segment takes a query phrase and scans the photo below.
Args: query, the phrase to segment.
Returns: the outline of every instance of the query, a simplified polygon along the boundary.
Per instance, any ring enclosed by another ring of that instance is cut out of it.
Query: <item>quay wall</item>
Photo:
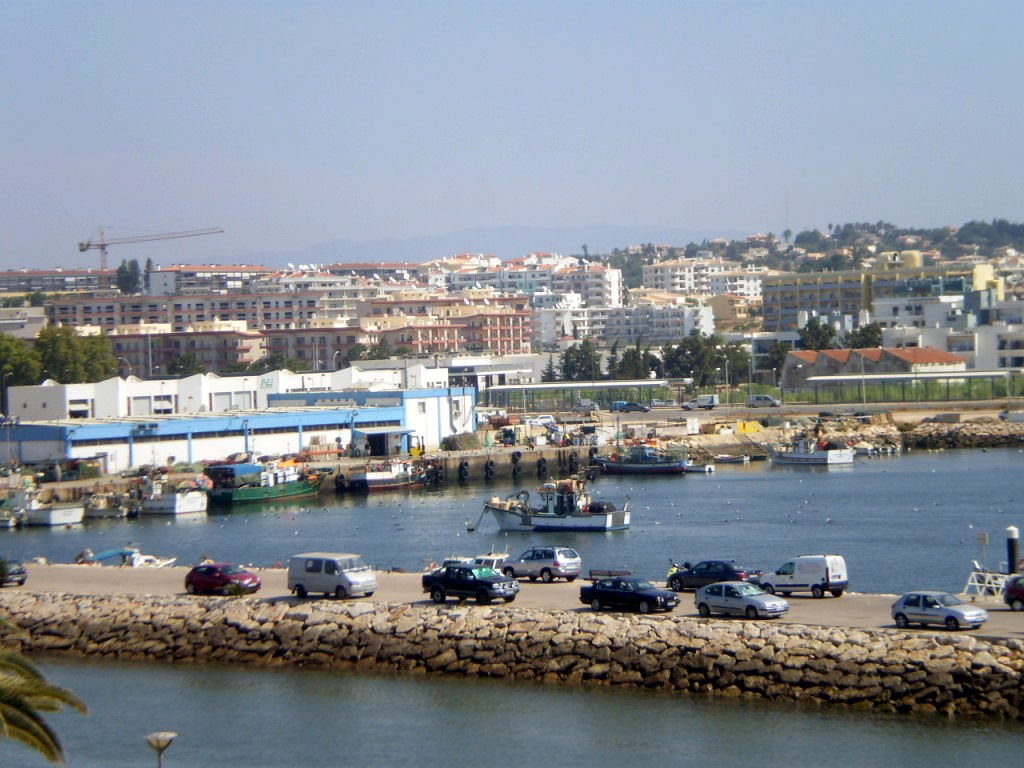
[[[367,601],[266,601],[256,598],[99,596],[20,592],[0,593],[0,615],[15,626],[0,629],[1,642],[28,652],[52,652],[89,657],[195,663],[217,662],[444,674],[571,684],[625,685],[705,695],[816,703],[887,712],[993,716],[1023,722],[1024,641],[1014,639],[994,644],[963,633],[939,634],[804,626],[757,621],[719,621],[669,615],[646,616],[567,611],[537,611],[505,606],[384,604]]]

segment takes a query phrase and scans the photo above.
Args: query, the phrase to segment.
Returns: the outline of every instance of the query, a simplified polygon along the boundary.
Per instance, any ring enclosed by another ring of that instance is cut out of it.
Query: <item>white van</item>
[[[333,595],[338,598],[365,596],[370,597],[378,587],[374,573],[365,563],[359,554],[312,552],[294,555],[289,558],[287,580],[287,589],[301,599],[311,593],[318,592],[328,596]]]
[[[721,403],[717,394],[702,394],[691,400],[686,402],[682,406],[683,410],[705,409],[710,410]]]
[[[769,593],[780,593],[785,596],[798,591],[810,591],[815,598],[821,598],[827,590],[835,597],[841,596],[848,585],[847,570],[844,558],[840,555],[802,555],[787,561],[773,573],[762,574],[760,581],[762,588]]]

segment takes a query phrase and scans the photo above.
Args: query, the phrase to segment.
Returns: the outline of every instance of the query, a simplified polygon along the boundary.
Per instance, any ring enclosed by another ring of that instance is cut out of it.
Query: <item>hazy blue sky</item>
[[[598,225],[672,226],[705,233],[796,230],[841,222],[885,219],[903,225],[930,226],[998,216],[1022,221],[1024,6],[1019,1],[749,2],[325,2],[61,2],[0,0],[0,152],[2,175],[0,267],[94,265],[96,254],[79,254],[75,246],[101,224],[116,227],[108,236],[223,226],[224,235],[111,250],[111,259],[155,257],[156,262],[227,260],[242,254],[297,249],[337,239],[410,238],[484,226],[572,227]]]

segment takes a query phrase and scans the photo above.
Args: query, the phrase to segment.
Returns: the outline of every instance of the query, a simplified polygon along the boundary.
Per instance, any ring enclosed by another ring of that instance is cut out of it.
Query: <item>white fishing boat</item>
[[[503,499],[495,495],[485,502],[481,518],[489,512],[493,515],[502,531],[531,531],[540,532],[563,531],[600,532],[626,529],[631,524],[628,498],[622,509],[617,509],[613,503],[604,501],[593,501],[586,489],[586,479],[578,475],[555,482],[545,483],[539,490],[539,505],[535,506],[531,504],[529,492],[524,490]]]
[[[85,517],[91,519],[118,519],[127,517],[132,511],[129,498],[124,494],[106,491],[98,491],[90,494],[85,501]]]
[[[771,446],[771,453],[772,461],[779,464],[802,465],[837,465],[852,464],[854,460],[854,450],[847,446],[839,446],[821,439],[802,438],[785,445]]]
[[[205,478],[187,480],[175,484],[160,476],[146,477],[143,486],[141,512],[145,514],[176,515],[206,512],[208,503]]]
[[[37,487],[25,487],[13,490],[8,500],[8,510],[26,525],[43,526],[62,526],[78,524],[84,520],[84,503],[80,501],[53,501],[48,498],[43,499]]]

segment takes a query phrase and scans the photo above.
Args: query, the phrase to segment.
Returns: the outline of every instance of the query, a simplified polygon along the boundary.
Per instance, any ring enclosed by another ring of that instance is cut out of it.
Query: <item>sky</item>
[[[324,244],[420,238],[476,228],[670,228],[704,234],[798,231],[840,222],[884,220],[905,226],[938,226],[994,217],[1023,221],[1024,106],[1019,81],[1024,68],[1024,9],[1018,0],[831,2],[811,0],[453,2],[149,1],[0,0],[0,231],[0,268],[96,266],[99,257],[76,248],[102,225],[108,238],[223,226],[223,235],[111,247],[110,260],[152,258],[157,264],[253,261]]]

